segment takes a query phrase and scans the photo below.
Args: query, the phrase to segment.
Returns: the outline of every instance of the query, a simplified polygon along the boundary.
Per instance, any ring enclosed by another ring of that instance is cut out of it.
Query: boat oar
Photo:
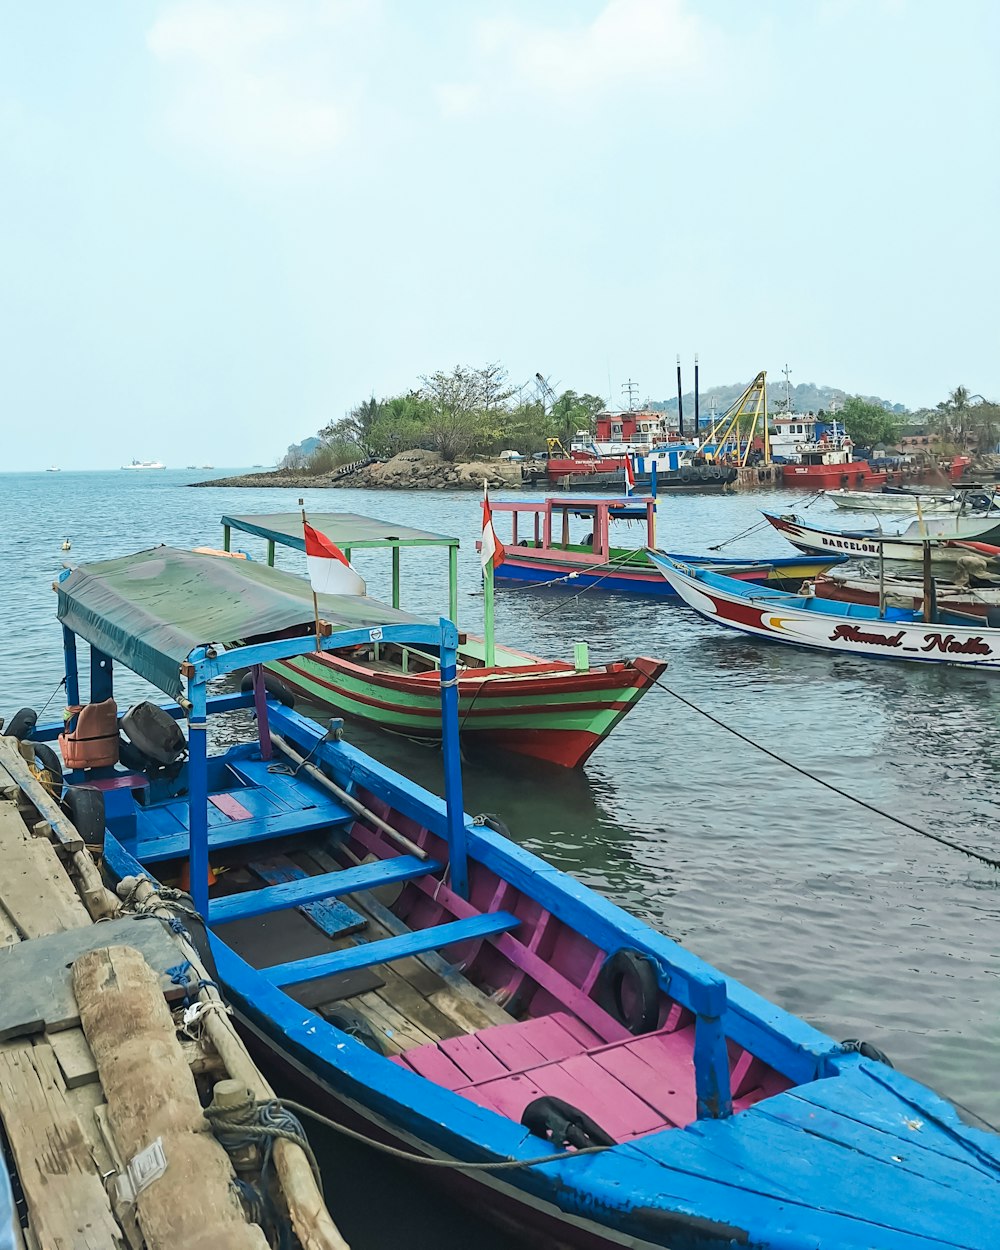
[[[421,859],[428,859],[427,851],[415,843],[383,820],[348,792],[334,782],[315,766],[307,762],[307,758],[301,755],[279,734],[272,731],[270,737],[274,746],[296,764],[296,771],[304,771],[321,786],[335,796],[354,813],[373,825],[403,849]]]

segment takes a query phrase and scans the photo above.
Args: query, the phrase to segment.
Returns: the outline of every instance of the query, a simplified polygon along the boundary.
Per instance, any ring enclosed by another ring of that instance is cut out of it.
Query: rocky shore
[[[348,473],[338,470],[322,475],[311,475],[295,469],[281,469],[189,484],[196,487],[293,488],[291,489],[338,487],[396,489],[482,490],[484,478],[492,490],[521,485],[520,463],[500,460],[479,460],[462,463],[447,462],[436,452],[417,449],[400,453],[386,461],[375,461]]]

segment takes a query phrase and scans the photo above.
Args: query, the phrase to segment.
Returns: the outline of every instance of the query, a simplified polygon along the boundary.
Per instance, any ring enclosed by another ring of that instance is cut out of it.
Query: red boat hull
[[[859,460],[844,464],[817,465],[789,464],[782,465],[782,478],[785,485],[822,490],[844,487],[856,488],[871,485],[879,485],[886,482],[888,473],[874,471],[867,461]]]

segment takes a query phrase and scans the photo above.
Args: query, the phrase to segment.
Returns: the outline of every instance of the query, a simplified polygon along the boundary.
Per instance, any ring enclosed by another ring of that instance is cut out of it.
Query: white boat
[[[162,470],[166,468],[164,463],[157,461],[140,461],[134,459],[130,464],[121,466],[122,470]]]
[[[825,554],[832,551],[852,558],[881,557],[886,560],[922,561],[925,542],[929,545],[931,560],[936,564],[953,564],[970,550],[977,550],[982,554],[993,554],[992,548],[1000,546],[1000,513],[978,518],[960,514],[939,515],[914,520],[901,532],[886,531],[880,527],[842,530],[826,529],[806,522],[802,517],[792,514],[777,515],[764,511],[763,515],[770,524],[798,549],[811,554]],[[991,550],[982,551],[983,543]]]
[[[45,471],[50,472],[60,472],[62,467],[55,466],[51,466]]]
[[[877,606],[833,601],[807,595],[797,595],[752,585],[673,561],[660,553],[650,552],[650,558],[684,602],[708,620],[743,633],[795,645],[868,657],[956,665],[1000,670],[1000,629],[990,628],[985,622],[970,625],[944,611],[933,621],[924,620],[921,614],[909,609],[888,607],[881,613]]]
[[[838,509],[874,513],[888,513],[914,515],[918,510],[923,513],[940,513],[959,512],[962,500],[952,495],[893,494],[842,488],[824,492],[824,497],[830,500]]]

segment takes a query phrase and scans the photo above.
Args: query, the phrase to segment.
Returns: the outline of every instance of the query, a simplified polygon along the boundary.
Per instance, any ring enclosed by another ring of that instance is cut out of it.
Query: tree
[[[550,414],[550,421],[553,434],[565,442],[569,441],[578,430],[582,430],[589,434],[594,434],[596,415],[603,410],[606,404],[603,398],[590,394],[578,395],[574,390],[567,390],[560,395],[553,405]]]
[[[898,440],[901,429],[901,422],[896,415],[879,406],[865,401],[858,396],[850,396],[845,401],[839,415],[846,431],[857,445],[867,448],[872,448],[879,444],[894,445]]]

